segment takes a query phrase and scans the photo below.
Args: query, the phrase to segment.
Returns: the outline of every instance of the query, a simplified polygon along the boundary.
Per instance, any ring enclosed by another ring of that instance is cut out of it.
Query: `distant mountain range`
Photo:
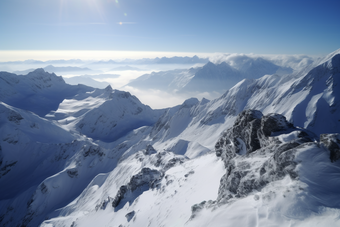
[[[340,57],[340,49],[298,71],[280,76],[274,73],[281,68],[261,60],[242,61],[235,64],[230,62],[210,63],[201,68],[189,69],[187,77],[189,81],[202,70],[204,80],[209,75],[226,73],[238,76],[254,76],[242,80],[219,97],[213,100],[189,98],[180,105],[165,109],[153,110],[128,92],[115,90],[108,86],[103,90],[81,85],[68,85],[60,76],[38,69],[23,76],[0,71],[0,226],[49,227],[53,226],[74,227],[103,226],[158,227],[185,226],[189,227],[206,226],[212,227],[227,226],[296,226],[301,227],[340,226]],[[272,74],[260,76],[264,71]]]
[[[143,75],[132,81],[125,86],[129,86],[141,89],[158,89],[173,93],[188,93],[211,92],[217,92],[222,93],[234,86],[237,83],[244,79],[255,79],[268,74],[280,74],[280,75],[292,73],[293,69],[276,65],[269,61],[262,58],[253,58],[245,56],[239,56],[232,61],[217,63],[208,62],[202,67],[155,72]]]
[[[0,64],[8,64],[6,65],[15,64],[82,64],[85,62],[79,59],[72,59],[66,60],[62,59],[58,60],[52,60],[44,61],[29,59],[31,60],[19,61],[14,61],[0,62]]]
[[[52,65],[49,65],[43,68],[46,72],[55,73],[87,73],[94,70],[92,70],[88,68],[75,67],[71,66],[60,67],[56,67]],[[36,69],[29,69],[27,70],[19,71],[15,71],[12,73],[23,75],[25,75],[29,73],[34,71]]]
[[[196,55],[192,57],[169,57],[171,58],[166,57],[158,58],[159,57],[152,59],[153,58],[133,59],[127,59],[119,61],[107,60],[109,61],[100,61],[94,62],[91,64],[130,64],[132,65],[137,64],[141,65],[158,64],[191,64],[202,63],[206,63],[210,60],[207,58],[200,58]]]
[[[199,58],[198,56],[195,56],[191,57],[173,57],[167,58],[169,57],[156,58],[130,59],[126,59],[118,61],[111,60],[101,61],[93,61],[89,63],[94,64],[189,64],[202,63],[206,63],[210,60],[207,58]],[[90,61],[85,61],[78,59],[74,59],[66,60],[60,59],[62,60],[52,60],[44,61],[34,60],[16,61],[0,62],[3,65],[28,64],[32,65],[33,64],[53,64],[51,65],[61,64],[65,65],[66,64],[88,64],[89,62]]]

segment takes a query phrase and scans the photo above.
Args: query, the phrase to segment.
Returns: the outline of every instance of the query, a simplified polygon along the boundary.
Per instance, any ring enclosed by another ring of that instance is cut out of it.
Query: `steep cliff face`
[[[219,224],[226,220],[232,221],[226,226],[232,226],[240,215],[236,209],[244,209],[244,215],[249,219],[253,214],[249,207],[244,202],[251,204],[256,208],[257,212],[261,212],[265,209],[266,216],[256,215],[258,219],[251,222],[243,221],[236,222],[249,226],[255,224],[268,225],[268,223],[285,224],[288,216],[289,222],[299,226],[306,222],[311,224],[309,219],[314,219],[321,223],[328,222],[323,219],[328,218],[329,223],[338,223],[337,219],[332,218],[333,211],[323,210],[325,206],[338,209],[340,200],[335,198],[338,194],[334,189],[340,186],[340,181],[334,178],[340,176],[339,167],[339,134],[324,134],[319,138],[313,133],[305,129],[294,127],[291,123],[287,122],[284,116],[277,114],[271,114],[263,116],[261,112],[256,110],[245,110],[240,113],[236,119],[233,126],[224,132],[215,146],[216,155],[223,160],[226,171],[221,179],[217,199],[198,203],[192,206],[191,224],[188,226],[195,226],[200,220],[204,220],[209,214],[217,218],[210,225]],[[322,186],[327,184],[330,191]],[[224,219],[220,217],[222,213],[226,215]]]
[[[7,226],[140,226],[274,226],[278,223],[283,225],[302,226],[306,223],[310,226],[339,226],[340,195],[339,197],[340,177],[339,97],[338,80],[339,51],[335,51],[312,70],[299,75],[295,74],[284,77],[268,75],[256,80],[244,80],[217,99],[210,101],[206,100],[188,99],[182,105],[162,110],[153,110],[128,93],[107,88],[97,89],[67,86],[72,95],[57,101],[53,97],[63,91],[63,82],[51,75],[38,71],[30,82],[35,89],[27,89],[42,98],[47,93],[59,106],[43,116],[8,104],[8,96],[1,96],[0,117],[0,225]],[[7,82],[0,85],[15,90],[22,79],[11,74],[6,74],[5,78]],[[43,92],[36,87],[40,84]],[[41,103],[33,108],[40,108]]]
[[[340,50],[337,50],[321,61],[319,65],[306,72],[296,73],[287,76],[269,75],[264,76],[256,80],[250,80],[248,79],[241,81],[219,98],[214,100],[207,104],[205,115],[201,121],[205,124],[209,124],[210,121],[218,116],[222,117],[229,116],[236,116],[245,109],[257,109],[265,114],[276,113],[284,115],[288,121],[299,127],[305,128],[319,135],[325,133],[337,133],[340,126],[339,112],[340,108],[340,104],[339,100],[340,92],[339,84],[340,76],[339,72],[340,62]]]
[[[297,164],[295,158],[298,147],[316,140],[316,136],[312,133],[303,129],[296,128],[292,124],[287,122],[284,116],[277,114],[271,114],[264,116],[260,111],[252,110],[245,110],[238,115],[233,127],[227,130],[218,141],[215,146],[216,155],[221,157],[224,162],[227,172],[222,178],[217,201],[221,202],[225,202],[234,197],[238,198],[243,197],[256,190],[259,191],[269,183],[278,180],[282,179],[287,175],[294,179],[299,176],[295,170]],[[260,157],[263,161],[256,164],[251,161]]]

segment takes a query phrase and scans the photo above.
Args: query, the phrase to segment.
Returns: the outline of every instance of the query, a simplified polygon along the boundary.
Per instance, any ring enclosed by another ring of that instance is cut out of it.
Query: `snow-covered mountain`
[[[74,130],[91,138],[109,142],[114,141],[135,129],[145,126],[153,125],[157,120],[163,111],[153,111],[150,107],[143,104],[134,96],[127,92],[115,90],[113,90],[110,85],[104,89],[97,89],[92,92],[88,92],[74,96],[73,98],[63,100],[59,105],[58,109],[45,116],[49,119],[56,120],[64,127],[69,129]]]
[[[49,66],[43,67],[44,71],[52,73],[56,73],[71,74],[95,72],[99,72],[98,71],[94,71],[88,68],[84,68],[72,66],[60,66],[56,67],[52,65],[47,65]],[[12,73],[23,75],[25,75],[29,73],[34,71],[36,69],[26,69],[28,70],[19,71],[15,71]]]
[[[60,64],[64,65],[75,64],[84,64],[85,62],[79,59],[71,59],[67,60],[63,59],[57,60],[50,60],[44,61],[29,59],[31,60],[19,61],[14,61],[0,62],[0,64],[9,64],[13,65],[22,64],[39,64],[37,65],[46,64]]]
[[[160,89],[172,93],[193,93],[212,92],[223,93],[245,78],[254,79],[261,77],[268,74],[278,74],[283,75],[293,71],[291,68],[283,67],[273,64],[272,62],[259,57],[255,58],[244,56],[237,56],[224,61],[217,63],[208,62],[203,67],[199,67],[187,69],[180,69],[150,73],[143,75],[127,84],[126,86],[142,89]]]
[[[133,59],[125,59],[117,61],[112,60],[102,61],[98,61],[91,63],[96,65],[101,64],[135,64],[139,65],[158,64],[191,64],[202,63],[206,63],[210,60],[207,58],[201,58],[195,55],[196,56],[190,57],[180,57],[176,56],[172,57],[166,57],[158,58],[160,57],[153,58]]]
[[[53,73],[47,73],[42,69],[36,69],[36,70],[26,75],[20,75],[4,72],[0,72],[0,77],[1,81],[0,86],[0,100],[12,106],[31,111],[42,117],[52,110],[57,110],[59,103],[67,97],[71,97],[79,93],[88,92],[95,90],[93,88],[82,85],[72,86],[65,83],[61,76],[57,76]]]
[[[96,88],[104,88],[111,84],[107,83],[108,82],[101,82],[97,81],[91,76],[81,75],[83,76],[76,76],[68,78],[64,77],[63,76],[64,81],[68,84],[75,85],[81,84],[89,86]],[[99,75],[97,75],[93,77],[97,77]],[[108,75],[107,78],[111,76],[109,75]]]
[[[114,90],[110,87],[103,89],[66,85],[60,77],[38,70],[26,76],[20,76],[2,72],[0,116],[0,225],[5,226],[285,226],[339,226],[340,196],[339,192],[340,180],[340,143],[339,82],[340,50],[337,50],[310,68],[284,76],[267,75],[260,78],[244,79],[214,101],[189,99],[181,105],[161,110],[154,110],[142,104],[137,98],[126,92]],[[33,104],[31,96],[41,99],[46,96],[56,105],[40,111],[42,103]],[[28,100],[31,105],[23,105]]]

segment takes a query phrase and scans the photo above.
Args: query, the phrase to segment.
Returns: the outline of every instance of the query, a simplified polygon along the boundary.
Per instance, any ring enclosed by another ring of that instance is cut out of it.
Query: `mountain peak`
[[[34,74],[32,73],[36,74],[39,74],[46,73],[44,69],[42,68],[38,68],[33,71],[28,74]]]
[[[190,108],[200,102],[199,101],[197,98],[190,98],[186,100],[185,100],[181,106],[184,107]]]
[[[112,92],[113,90],[111,86],[112,85],[108,85],[104,90],[108,92]]]

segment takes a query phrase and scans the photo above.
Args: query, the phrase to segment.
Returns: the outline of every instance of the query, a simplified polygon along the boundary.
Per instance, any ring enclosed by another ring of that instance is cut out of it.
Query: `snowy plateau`
[[[113,89],[109,85],[104,89],[68,84],[59,76],[39,68],[23,76],[0,71],[0,226],[40,226],[44,227],[61,226],[69,227],[92,226],[132,227],[151,226],[155,227],[186,226],[244,226],[340,226],[340,49],[323,58],[289,73],[282,74],[274,73],[279,69],[274,67],[271,75],[258,75],[263,71],[252,68],[246,70],[247,75],[256,70],[253,78],[245,78],[229,89],[221,96],[213,100],[191,98],[176,106],[164,109],[152,109],[130,93]],[[226,64],[220,62],[221,69],[231,70]],[[237,73],[245,72],[240,68]]]

